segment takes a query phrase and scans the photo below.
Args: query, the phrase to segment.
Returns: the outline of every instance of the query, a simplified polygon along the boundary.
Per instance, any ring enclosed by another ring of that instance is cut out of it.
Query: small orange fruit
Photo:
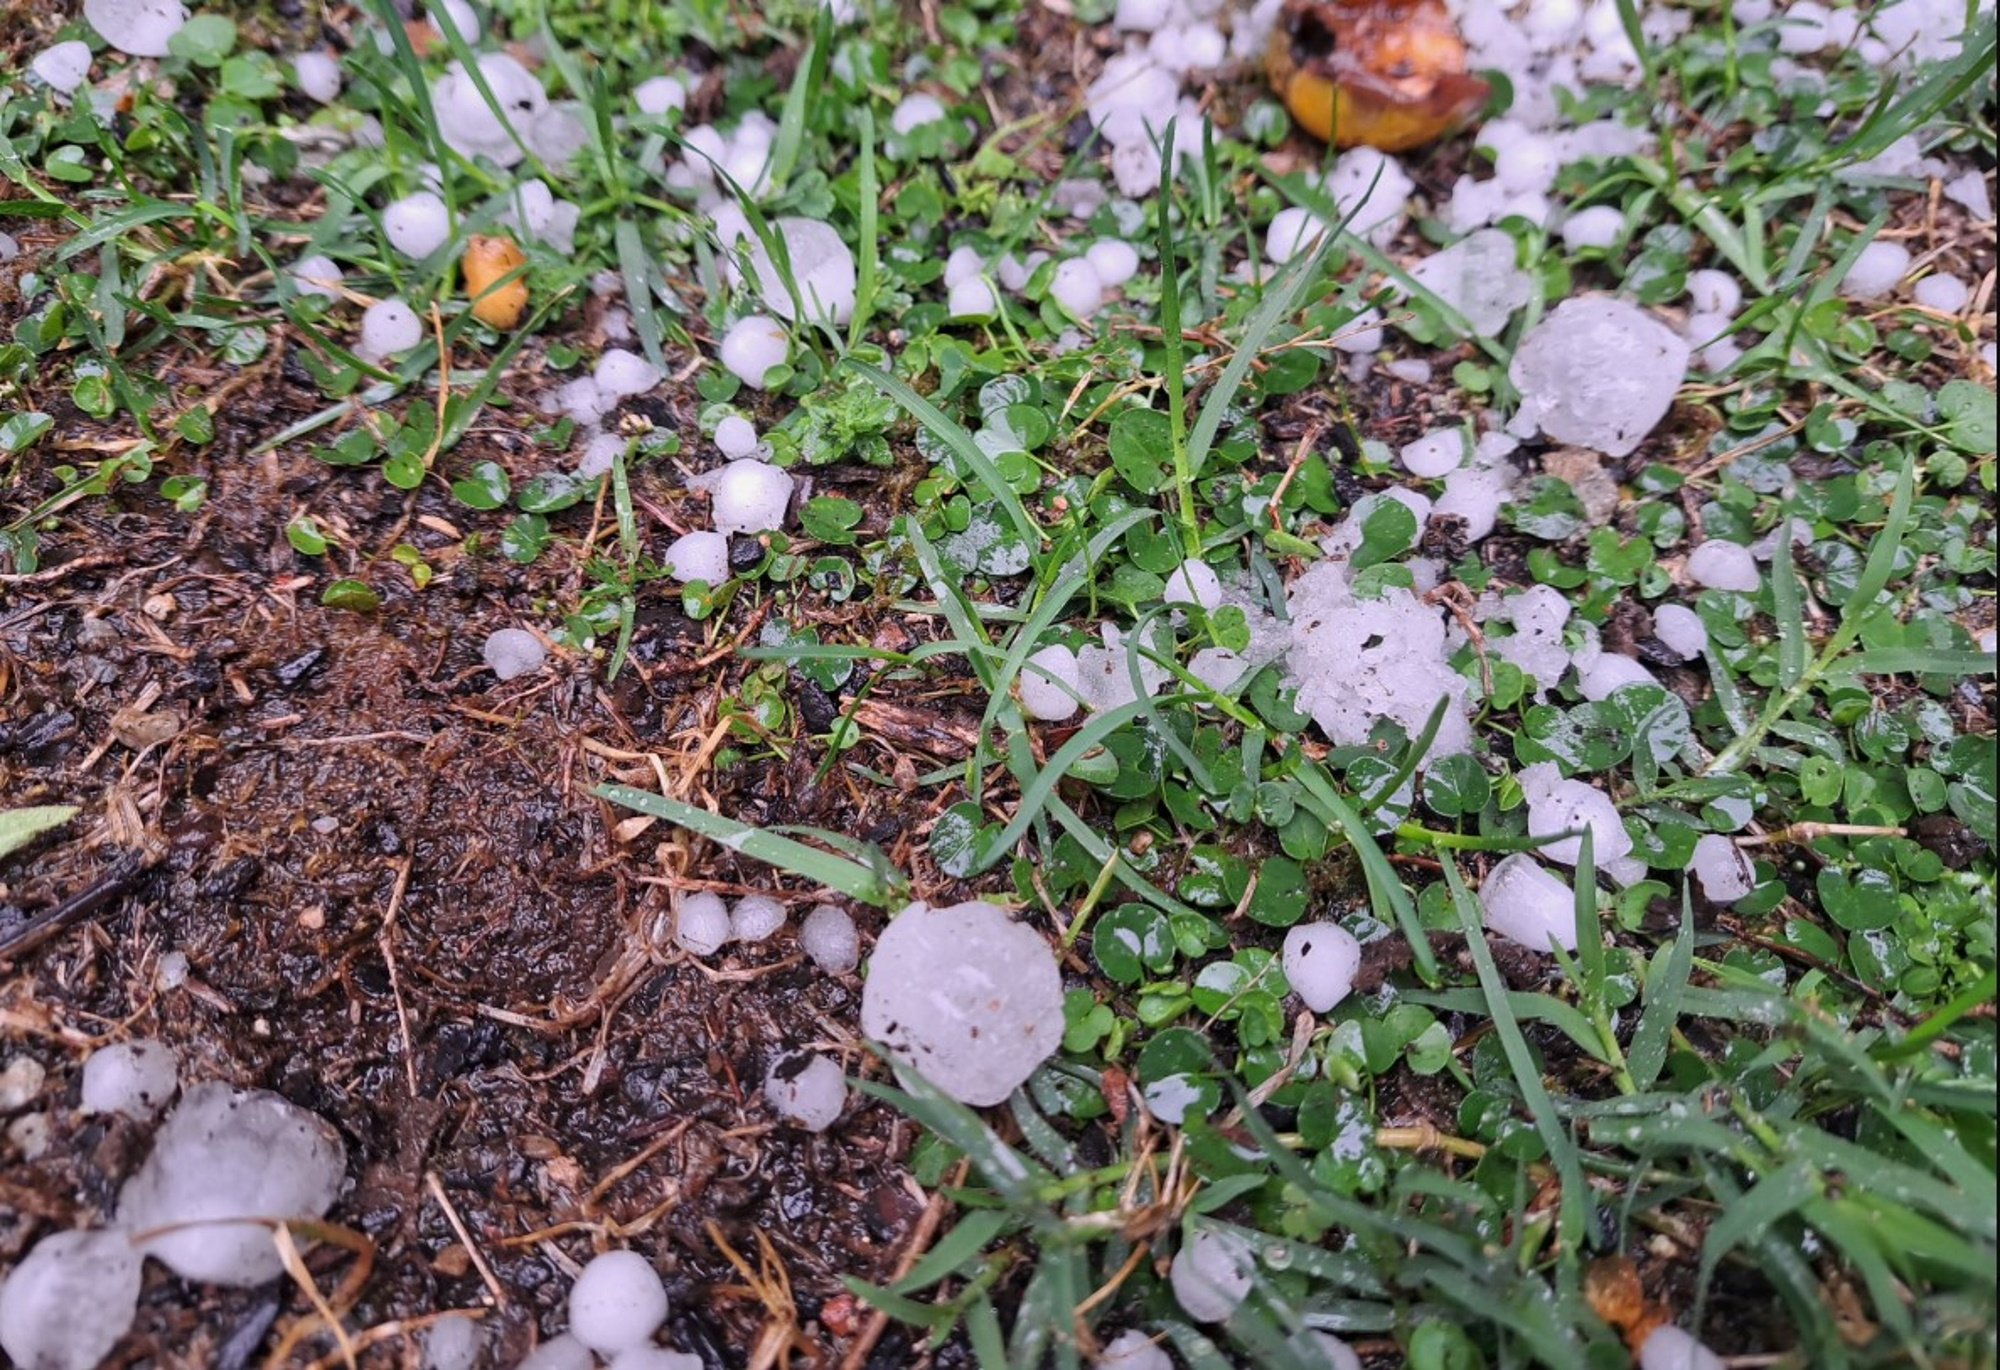
[[[1267,55],[1267,76],[1301,127],[1338,147],[1365,145],[1392,152],[1418,147],[1456,130],[1483,107],[1491,93],[1486,82],[1468,74],[1465,46],[1441,0],[1288,0]]]
[[[521,248],[507,237],[475,236],[470,239],[462,261],[466,290],[474,316],[488,326],[505,331],[517,325],[528,303],[529,291],[523,278],[504,279],[524,265],[526,258]]]

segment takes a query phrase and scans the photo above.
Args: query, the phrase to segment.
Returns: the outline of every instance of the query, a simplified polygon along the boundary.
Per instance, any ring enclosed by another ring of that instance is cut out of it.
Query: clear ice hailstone
[[[1516,265],[1516,245],[1513,237],[1500,229],[1482,229],[1417,264],[1411,271],[1412,278],[1452,306],[1471,326],[1476,335],[1490,337],[1502,332],[1513,313],[1527,303],[1534,290],[1530,276]]]
[[[725,368],[745,384],[755,389],[762,389],[770,372],[787,361],[789,354],[789,339],[786,329],[768,316],[751,315],[737,321],[726,332],[719,346],[719,358]]]
[[[1399,459],[1411,475],[1427,479],[1444,477],[1462,466],[1466,454],[1467,442],[1462,430],[1455,428],[1438,428],[1400,449]]]
[[[1096,1370],[1174,1370],[1173,1362],[1167,1352],[1157,1345],[1140,1329],[1128,1329],[1104,1345],[1096,1362]]]
[[[383,210],[383,227],[392,247],[405,257],[415,261],[426,258],[445,244],[451,233],[448,211],[442,199],[432,191],[420,191],[392,202]]]
[[[278,1278],[283,1269],[267,1226],[237,1219],[321,1219],[331,1207],[342,1185],[347,1153],[336,1131],[319,1117],[265,1091],[239,1091],[217,1081],[189,1088],[157,1133],[151,1154],[121,1190],[117,1220],[132,1233],[174,1227],[146,1242],[144,1250],[189,1281],[249,1287]]]
[[[612,1250],[594,1258],[584,1266],[571,1290],[568,1304],[570,1333],[585,1346],[603,1355],[647,1344],[668,1315],[668,1298],[659,1274],[644,1256],[629,1250]]]
[[[753,895],[739,898],[732,907],[730,919],[732,939],[748,943],[761,943],[784,927],[787,917],[786,908],[782,902],[768,896]]]
[[[733,461],[719,473],[712,487],[712,519],[719,533],[756,532],[780,529],[783,525],[795,482],[787,472],[761,461],[747,458]]]
[[[1287,933],[1283,943],[1282,964],[1287,982],[1312,1012],[1324,1015],[1350,995],[1360,962],[1360,943],[1347,929],[1326,921],[1294,925]]]
[[[524,136],[548,108],[548,99],[537,77],[513,57],[492,51],[478,56],[478,70],[508,122],[499,120],[461,63],[454,62],[431,88],[439,135],[449,147],[467,157],[483,155],[500,167],[512,167],[526,155],[515,134]]]
[[[1183,1311],[1197,1322],[1212,1323],[1225,1321],[1247,1297],[1254,1280],[1254,1257],[1245,1243],[1231,1233],[1210,1230],[1197,1231],[1173,1258],[1169,1274],[1169,1284]]]
[[[1085,253],[1085,258],[1105,288],[1120,288],[1137,273],[1139,266],[1138,252],[1131,244],[1121,239],[1101,238],[1092,243]]]
[[[838,325],[847,322],[853,314],[858,275],[854,255],[831,225],[820,220],[792,216],[777,219],[770,227],[782,242],[789,261],[790,275],[807,318]],[[776,264],[759,239],[750,252],[750,263],[761,299],[774,315],[789,322],[797,316],[794,301]]]
[[[1677,604],[1664,604],[1653,610],[1654,635],[1666,646],[1684,660],[1692,660],[1702,656],[1707,646],[1707,631],[1699,616],[1692,610]]]
[[[0,1348],[21,1370],[95,1370],[132,1326],[141,1285],[142,1258],[124,1230],[66,1231],[43,1237],[0,1284]]]
[[[891,114],[890,128],[896,135],[907,135],[919,128],[944,121],[947,116],[945,106],[932,95],[922,92],[913,92],[902,99]]]
[[[1166,579],[1163,597],[1166,603],[1192,603],[1204,609],[1213,609],[1221,603],[1222,594],[1220,580],[1214,569],[1198,559],[1189,558],[1182,563]]]
[[[1103,284],[1087,258],[1075,258],[1058,264],[1049,283],[1049,296],[1063,310],[1080,321],[1088,320],[1103,303]]]
[[[1882,297],[1892,291],[1909,269],[1911,261],[1910,251],[1902,244],[1877,240],[1863,249],[1843,278],[1839,287],[1840,294],[1850,299],[1867,300]]]
[[[343,82],[342,71],[336,58],[323,50],[313,49],[298,53],[293,60],[294,79],[300,91],[319,104],[331,104],[340,94]]]
[[[403,301],[391,298],[382,300],[368,307],[361,317],[358,351],[365,357],[378,360],[414,347],[422,340],[422,324],[415,312]]]
[[[1640,1346],[1638,1354],[1638,1370],[1725,1370],[1725,1362],[1706,1346],[1684,1330],[1671,1324],[1665,1324],[1654,1329]]]
[[[1052,644],[1037,650],[1027,658],[1017,680],[1017,692],[1023,708],[1031,719],[1048,722],[1062,722],[1073,716],[1079,707],[1079,676],[1076,654],[1063,644]]]
[[[168,55],[170,39],[188,22],[189,10],[177,0],[84,0],[83,15],[87,24],[118,52],[137,57],[163,57]]]
[[[975,275],[949,286],[947,303],[948,315],[952,320],[984,320],[996,316],[999,311],[999,301],[993,286],[981,276]]]
[[[648,359],[625,350],[616,348],[604,351],[592,375],[599,389],[608,395],[622,398],[643,394],[659,384],[663,374]]]
[[[1624,213],[1613,206],[1603,205],[1581,209],[1567,216],[1562,225],[1561,233],[1566,247],[1572,251],[1584,249],[1609,249],[1615,244],[1624,227]]]
[[[478,1361],[481,1337],[477,1321],[468,1315],[453,1314],[441,1318],[428,1328],[423,1339],[423,1370],[473,1370]]]
[[[1515,853],[1502,859],[1485,878],[1478,893],[1487,929],[1533,951],[1547,952],[1553,944],[1573,953],[1576,947],[1574,893],[1568,883],[1540,867],[1527,853]]]
[[[502,628],[490,634],[482,649],[482,660],[500,681],[507,681],[540,669],[546,658],[546,647],[535,634],[520,628]]]
[[[1754,885],[1754,873],[1748,861],[1732,840],[1719,834],[1706,834],[1697,840],[1688,867],[1695,879],[1702,895],[1712,903],[1731,904],[1747,895]]]
[[[982,1107],[1002,1102],[1058,1048],[1063,1030],[1063,991],[1055,957],[1041,936],[990,904],[974,901],[937,909],[918,901],[898,914],[876,940],[863,995],[860,1026],[896,1060],[957,1101]]]
[[[709,531],[694,531],[681,536],[668,546],[663,555],[663,562],[669,574],[683,584],[699,581],[712,587],[721,585],[729,579],[728,540],[725,534]]]
[[[1686,557],[1687,575],[1698,584],[1711,588],[1744,593],[1756,592],[1762,580],[1752,551],[1740,544],[1721,539],[1710,539],[1696,546]]]
[[[1970,298],[1970,286],[1961,278],[1950,274],[1938,273],[1921,278],[1912,289],[1912,298],[1918,306],[1948,315],[1956,315],[1964,309]]]
[[[626,451],[627,439],[615,433],[599,433],[592,436],[586,444],[576,469],[577,475],[586,479],[596,479],[611,472],[619,458]]]
[[[69,94],[87,78],[92,56],[88,44],[80,40],[71,40],[52,45],[37,53],[30,63],[31,73],[57,93]]]
[[[819,969],[829,974],[848,974],[859,965],[859,936],[852,916],[836,905],[820,904],[810,910],[800,926],[799,939],[801,947]]]
[[[345,277],[343,271],[331,258],[321,254],[311,254],[298,259],[292,266],[289,273],[293,286],[299,293],[331,300],[339,298],[338,287]]]
[[[705,957],[713,955],[729,942],[732,930],[727,908],[720,896],[706,891],[696,891],[681,895],[675,905],[675,924],[674,941],[684,949],[697,956]]]
[[[589,1348],[571,1333],[563,1333],[541,1344],[516,1366],[516,1370],[594,1370],[595,1360]]]
[[[733,459],[750,456],[756,452],[759,442],[757,431],[751,422],[739,415],[727,415],[717,425],[714,436],[715,445],[724,456]]]
[[[149,1120],[171,1099],[178,1086],[178,1064],[174,1051],[163,1043],[143,1039],[107,1046],[94,1052],[86,1062],[82,1074],[80,1111],[87,1114],[119,1113],[139,1121]]]
[[[1509,368],[1510,378],[1521,395],[1521,417],[1558,442],[1587,447],[1614,458],[1631,454],[1665,416],[1687,372],[1691,350],[1679,335],[1633,303],[1604,297],[1566,299],[1524,336]]]
[[[811,1052],[795,1052],[780,1057],[772,1065],[764,1085],[765,1099],[779,1116],[810,1132],[822,1132],[837,1120],[846,1100],[847,1086],[844,1074],[835,1062]]]
[[[1308,209],[1292,206],[1279,210],[1273,217],[1267,229],[1265,243],[1265,256],[1275,264],[1282,264],[1312,249],[1325,233],[1328,225]]]

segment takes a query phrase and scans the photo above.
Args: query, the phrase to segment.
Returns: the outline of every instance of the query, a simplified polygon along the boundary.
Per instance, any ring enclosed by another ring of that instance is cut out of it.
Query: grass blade
[[[849,358],[842,363],[874,382],[975,472],[990,498],[1000,505],[1017,532],[1031,547],[1041,547],[1044,532],[1028,513],[1017,494],[966,430],[900,379],[870,364]]]

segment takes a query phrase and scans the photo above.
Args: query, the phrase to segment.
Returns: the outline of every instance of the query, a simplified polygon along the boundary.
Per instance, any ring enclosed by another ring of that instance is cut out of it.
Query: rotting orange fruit
[[[526,258],[521,248],[507,237],[475,236],[470,239],[462,261],[467,294],[475,317],[489,326],[502,331],[516,327],[528,303],[529,293],[525,281],[517,276],[511,280],[502,280],[525,264]]]
[[[1269,79],[1298,123],[1313,135],[1342,147],[1365,145],[1392,152],[1414,148],[1455,131],[1483,107],[1491,91],[1486,82],[1468,73],[1465,47],[1442,0],[1287,0],[1266,59]]]

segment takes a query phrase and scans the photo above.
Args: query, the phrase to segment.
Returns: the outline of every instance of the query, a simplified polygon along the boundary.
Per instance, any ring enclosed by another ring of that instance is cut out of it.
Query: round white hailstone
[[[1871,300],[1891,293],[1909,269],[1912,256],[1907,248],[1898,243],[1874,241],[1862,250],[1840,283],[1839,292],[1845,297],[1858,300]]]
[[[1168,1354],[1139,1329],[1128,1329],[1104,1345],[1096,1362],[1096,1370],[1173,1370],[1173,1362]]]
[[[595,1360],[589,1349],[571,1333],[564,1333],[540,1345],[517,1365],[516,1370],[594,1370]]]
[[[1578,689],[1586,700],[1595,702],[1606,699],[1618,689],[1631,684],[1658,684],[1657,678],[1644,666],[1635,660],[1617,653],[1606,651],[1594,658],[1588,666],[1578,666]]]
[[[86,1114],[121,1113],[140,1122],[150,1119],[172,1096],[178,1087],[177,1059],[171,1048],[157,1041],[139,1040],[107,1046],[93,1053],[83,1066],[80,1111]]]
[[[1687,575],[1698,584],[1706,587],[1744,593],[1756,592],[1761,582],[1756,562],[1750,550],[1740,544],[1720,539],[1710,539],[1696,546],[1686,557]]]
[[[1512,142],[1500,151],[1495,162],[1495,177],[1510,194],[1545,192],[1554,182],[1559,162],[1558,150],[1550,138],[1531,135]]]
[[[611,472],[618,460],[625,452],[628,444],[626,438],[614,433],[599,433],[589,439],[578,462],[575,474],[586,479],[596,479]]]
[[[401,300],[392,298],[378,301],[366,310],[361,318],[358,351],[365,357],[377,360],[416,347],[423,337],[422,324],[415,312]]]
[[[146,1242],[144,1250],[189,1281],[249,1287],[279,1278],[283,1268],[267,1227],[244,1218],[317,1220],[330,1209],[342,1186],[347,1155],[337,1132],[320,1118],[269,1092],[235,1090],[216,1081],[190,1087],[156,1134],[151,1154],[122,1188],[117,1211],[118,1223],[132,1233],[160,1229],[162,1234]]]
[[[297,259],[288,273],[294,288],[301,294],[327,299],[339,299],[338,287],[345,277],[341,268],[324,254],[313,254]]]
[[[620,1352],[608,1362],[609,1370],[704,1370],[704,1361],[696,1354],[672,1351],[656,1347],[636,1347]]]
[[[791,216],[777,219],[770,227],[783,244],[789,262],[790,276],[808,318],[836,324],[846,323],[853,313],[857,283],[855,256],[832,226],[820,220]],[[760,297],[775,316],[790,321],[797,315],[793,297],[774,261],[759,240],[749,254]]]
[[[1335,348],[1350,355],[1371,354],[1379,350],[1384,344],[1383,316],[1380,310],[1371,307],[1362,311],[1342,327],[1332,341]]]
[[[446,17],[466,43],[471,44],[477,41],[482,31],[480,22],[473,8],[464,0],[427,0],[425,8],[433,26],[443,35],[445,26],[438,21],[440,13]]]
[[[177,0],[85,0],[82,11],[85,20],[111,47],[129,56],[142,57],[163,57],[169,55],[169,41],[188,21],[189,9]]]
[[[580,377],[566,383],[555,393],[556,409],[580,425],[594,424],[615,406],[613,398],[606,395],[591,377]]]
[[[1531,950],[1545,953],[1553,944],[1571,952],[1576,950],[1574,892],[1568,883],[1541,867],[1527,853],[1516,853],[1503,858],[1486,877],[1478,893],[1487,929]]]
[[[730,921],[733,940],[754,944],[764,942],[785,926],[787,915],[785,904],[770,896],[752,895],[738,899],[732,908]]]
[[[1303,253],[1311,250],[1328,229],[1325,221],[1305,208],[1289,207],[1276,212],[1267,230],[1264,255],[1275,264],[1282,264]]]
[[[41,1240],[0,1284],[0,1345],[14,1365],[31,1370],[94,1370],[131,1328],[140,1291],[142,1258],[123,1230],[57,1232]]]
[[[488,636],[482,650],[482,659],[502,682],[540,669],[546,659],[546,647],[536,635],[524,629],[503,628]]]
[[[340,96],[343,82],[342,70],[337,59],[323,50],[314,49],[298,53],[294,58],[293,67],[295,82],[302,93],[317,103],[330,104]]]
[[[956,320],[983,320],[995,317],[999,311],[999,301],[995,289],[985,278],[976,275],[949,286],[947,305],[949,318]]]
[[[721,585],[729,579],[728,540],[725,534],[709,531],[695,531],[681,536],[668,546],[663,555],[663,562],[669,574],[681,583],[702,582],[712,587]]]
[[[753,424],[742,416],[732,414],[724,417],[718,422],[714,435],[714,441],[717,448],[724,456],[733,459],[749,456],[756,452],[759,444],[759,437]]]
[[[1077,657],[1070,648],[1060,643],[1039,648],[1027,658],[1017,680],[1017,692],[1023,708],[1030,718],[1047,722],[1062,722],[1073,716],[1079,706]]]
[[[1118,30],[1140,32],[1153,32],[1166,23],[1174,10],[1173,0],[1118,0],[1111,25]]]
[[[1340,154],[1324,186],[1343,216],[1348,216],[1348,231],[1366,238],[1377,247],[1386,247],[1400,229],[1406,217],[1407,201],[1416,187],[1398,159],[1371,147],[1361,146]]]
[[[584,1266],[571,1290],[569,1299],[570,1331],[583,1345],[603,1355],[647,1344],[668,1314],[668,1298],[660,1277],[646,1257],[629,1250],[612,1250],[594,1258]]]
[[[1429,479],[1447,476],[1462,465],[1466,454],[1467,442],[1462,430],[1454,428],[1440,428],[1405,446],[1399,452],[1399,460],[1413,476]]]
[[[478,1361],[481,1337],[478,1322],[473,1318],[460,1313],[440,1318],[429,1327],[423,1341],[423,1370],[473,1370]]]
[[[1196,1233],[1174,1258],[1170,1268],[1170,1286],[1183,1311],[1197,1322],[1210,1323],[1225,1321],[1246,1298],[1254,1281],[1254,1258],[1243,1241],[1230,1233],[1206,1230]]]
[[[1215,24],[1203,22],[1190,25],[1181,32],[1180,59],[1184,69],[1197,72],[1212,71],[1222,64],[1227,54],[1227,40]]]
[[[809,911],[801,926],[799,937],[801,946],[818,968],[829,974],[848,974],[859,965],[859,935],[851,915],[836,905],[820,904]]]
[[[725,333],[719,348],[719,358],[724,367],[745,384],[756,389],[763,389],[771,371],[785,364],[789,356],[789,338],[786,329],[768,316],[752,315],[739,320]]]
[[[1248,664],[1242,657],[1226,648],[1210,647],[1197,651],[1187,664],[1188,673],[1209,688],[1219,693],[1226,693],[1241,677]]]
[[[390,203],[383,212],[383,228],[393,248],[412,261],[426,258],[445,244],[451,236],[450,217],[443,200],[433,192],[421,191]]]
[[[1686,281],[1691,305],[1697,313],[1719,315],[1726,319],[1733,318],[1741,304],[1742,286],[1731,273],[1716,269],[1701,269],[1689,274]]]
[[[675,942],[696,956],[712,956],[730,940],[731,924],[727,908],[720,896],[702,890],[682,895],[675,903]]]
[[[484,156],[501,167],[512,167],[526,155],[521,142],[549,106],[547,96],[536,76],[512,56],[491,51],[478,57],[478,70],[507,119],[503,124],[462,65],[455,61],[431,88],[439,134],[448,146],[466,156]]]
[[[1607,250],[1614,246],[1625,227],[1624,212],[1612,206],[1602,205],[1585,208],[1569,215],[1562,224],[1561,233],[1566,247],[1571,250],[1592,249]]]
[[[1198,559],[1191,558],[1182,562],[1166,579],[1163,597],[1166,603],[1193,603],[1206,610],[1216,608],[1221,602],[1222,594],[1220,580],[1214,569]]]
[[[1023,290],[1038,268],[1050,258],[1046,252],[1037,251],[1029,253],[1024,259],[1011,253],[1003,255],[995,264],[995,274],[1002,289],[1017,293]]]
[[[1670,1324],[1663,1324],[1652,1331],[1640,1346],[1638,1356],[1638,1370],[1725,1370],[1725,1362],[1707,1347],[1681,1328]]]
[[[880,1042],[891,1057],[957,1101],[982,1107],[1002,1102],[1060,1046],[1063,998],[1061,976],[1054,956],[1041,936],[992,905],[974,901],[939,909],[916,901],[897,915],[877,939],[864,989],[861,1016],[862,1032]]]
[[[1104,238],[1094,241],[1086,251],[1085,258],[1105,288],[1119,288],[1136,275],[1140,264],[1137,249],[1131,244],[1121,239]]]
[[[969,246],[963,245],[952,250],[946,261],[942,278],[948,290],[963,281],[977,277],[984,270],[984,260],[976,250]]]
[[[719,533],[751,533],[778,529],[783,526],[795,483],[793,478],[783,470],[756,459],[740,459],[732,462],[719,473],[712,487],[712,519]]]
[[[603,353],[593,373],[593,378],[599,389],[609,396],[626,397],[643,394],[658,385],[662,378],[662,372],[645,358],[625,350],[613,348]]]
[[[944,121],[948,115],[945,106],[933,96],[923,92],[913,92],[903,98],[893,111],[890,122],[891,130],[898,135],[907,135],[919,128]]]
[[[1688,866],[1703,896],[1715,904],[1730,904],[1744,897],[1754,886],[1754,873],[1749,863],[1733,841],[1719,834],[1706,834],[1697,840]]]
[[[1049,296],[1060,308],[1079,321],[1087,320],[1103,303],[1103,283],[1086,257],[1061,262],[1056,268],[1049,284]]]
[[[672,111],[684,111],[689,93],[687,81],[678,75],[663,75],[648,79],[637,86],[633,93],[634,102],[641,113],[652,116],[660,116]]]
[[[190,972],[189,960],[184,952],[172,951],[161,956],[156,971],[156,983],[161,990],[168,991],[177,989],[186,983]]]
[[[30,72],[57,93],[70,94],[87,78],[92,56],[88,44],[78,39],[55,44],[37,53],[30,63]]]
[[[1731,323],[1730,316],[1714,313],[1696,312],[1690,314],[1683,324],[1682,335],[1698,352],[1726,339]]]
[[[1686,661],[1702,656],[1707,646],[1707,632],[1701,618],[1693,611],[1679,604],[1664,604],[1653,611],[1654,635],[1667,647]]]
[[[1830,11],[1815,0],[1795,0],[1785,11],[1778,34],[1778,45],[1781,52],[1793,55],[1806,55],[1819,52],[1828,44],[1831,34]]]
[[[1953,275],[1938,273],[1921,278],[1913,287],[1912,296],[1917,305],[1946,315],[1958,315],[1970,300],[1970,287],[1963,279]]]
[[[779,1116],[810,1132],[822,1132],[837,1120],[845,1104],[847,1087],[843,1072],[835,1062],[811,1052],[794,1052],[778,1058],[772,1065],[764,1085],[765,1099]]]
[[[1289,929],[1283,943],[1282,964],[1286,980],[1311,1012],[1325,1014],[1349,996],[1360,964],[1361,949],[1358,940],[1344,928],[1331,922],[1302,923]]]

